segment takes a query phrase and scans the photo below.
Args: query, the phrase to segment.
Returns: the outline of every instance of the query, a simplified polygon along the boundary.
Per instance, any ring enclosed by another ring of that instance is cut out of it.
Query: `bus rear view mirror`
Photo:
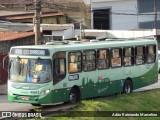
[[[3,69],[7,71],[8,71],[9,58],[9,56],[7,54],[3,59]]]

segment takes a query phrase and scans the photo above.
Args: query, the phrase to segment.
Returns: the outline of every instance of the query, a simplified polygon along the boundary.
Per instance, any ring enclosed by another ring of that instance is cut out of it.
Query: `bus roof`
[[[90,49],[102,48],[105,47],[103,48],[116,47],[124,47],[138,45],[152,44],[156,44],[157,42],[156,40],[150,39],[132,39],[128,40],[124,39],[109,39],[101,41],[96,40],[92,40],[88,42],[74,41],[69,41],[65,42],[67,41],[55,42],[50,42],[44,45],[38,45],[22,46],[15,46],[11,48],[23,48],[40,49],[46,49],[50,50],[55,49],[59,51],[72,50]]]

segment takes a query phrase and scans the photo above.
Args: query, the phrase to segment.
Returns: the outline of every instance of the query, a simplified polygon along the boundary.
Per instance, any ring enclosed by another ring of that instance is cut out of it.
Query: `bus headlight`
[[[49,93],[50,91],[50,89],[48,89],[43,91],[42,91],[40,95],[43,96]]]

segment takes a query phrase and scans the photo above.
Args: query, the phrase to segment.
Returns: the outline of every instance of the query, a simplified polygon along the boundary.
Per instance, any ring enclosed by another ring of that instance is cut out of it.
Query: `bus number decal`
[[[69,75],[69,79],[70,81],[74,80],[78,80],[79,79],[79,75],[77,74],[73,75]]]
[[[39,91],[32,91],[29,93],[34,94],[39,94]]]

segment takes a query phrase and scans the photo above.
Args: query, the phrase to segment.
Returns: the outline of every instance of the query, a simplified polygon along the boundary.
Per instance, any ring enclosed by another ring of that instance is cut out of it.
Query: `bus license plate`
[[[27,100],[25,101],[29,100],[29,97],[23,97],[20,99],[25,100]]]

